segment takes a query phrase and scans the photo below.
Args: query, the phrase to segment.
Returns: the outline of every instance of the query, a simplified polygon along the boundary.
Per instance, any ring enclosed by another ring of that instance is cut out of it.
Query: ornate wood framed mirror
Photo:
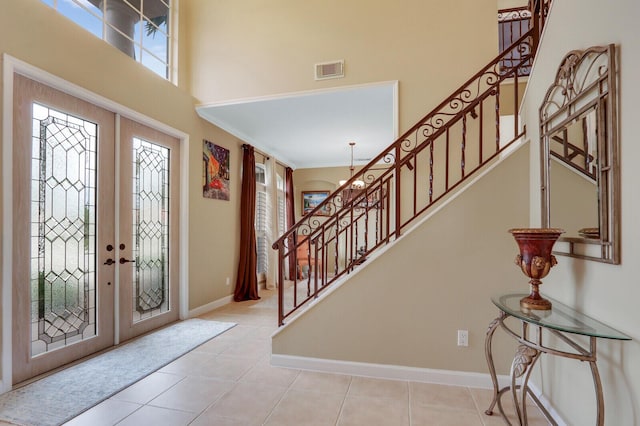
[[[566,235],[559,239],[554,248],[558,254],[616,264],[620,264],[618,142],[616,66],[615,45],[570,51],[561,62],[554,82],[549,88],[540,109],[542,221],[544,227],[556,227],[565,229]]]

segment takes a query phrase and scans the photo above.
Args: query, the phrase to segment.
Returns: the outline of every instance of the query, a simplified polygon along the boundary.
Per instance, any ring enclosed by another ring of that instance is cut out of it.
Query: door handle
[[[121,264],[130,263],[128,262],[132,263],[135,263],[135,260],[130,260],[123,257],[122,256],[119,260],[119,263]]]
[[[113,259],[109,258],[104,262],[104,265],[110,265],[115,264],[115,261]]]

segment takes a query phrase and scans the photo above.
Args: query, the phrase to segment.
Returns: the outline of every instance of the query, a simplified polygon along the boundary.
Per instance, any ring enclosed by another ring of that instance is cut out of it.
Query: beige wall
[[[640,40],[637,35],[637,22],[640,15],[640,3],[636,0],[554,0],[548,24],[527,92],[524,111],[528,134],[531,139],[531,225],[540,224],[540,196],[538,126],[538,110],[548,86],[552,83],[559,63],[570,50],[615,43],[618,49],[619,71],[619,123],[621,186],[621,265],[610,265],[558,256],[558,264],[545,280],[542,291],[631,336],[635,340],[624,343],[602,339],[598,342],[599,359],[598,364],[604,387],[606,424],[615,425],[632,425],[640,423],[640,336],[640,311],[636,303],[640,298],[640,285],[636,268],[640,251],[640,199],[638,195],[638,183],[640,172],[635,162],[640,156],[640,146],[637,142],[637,119],[640,115],[640,85],[637,78],[640,67]],[[541,373],[534,379],[548,397],[552,398],[557,409],[570,424],[593,424],[595,414],[593,389],[588,366],[574,361],[563,361],[543,356]]]
[[[190,136],[188,189],[189,217],[189,308],[193,309],[231,294],[237,265],[237,246],[240,179],[241,152],[237,139],[200,119],[195,112],[193,99],[190,94],[159,77],[117,50],[91,35],[38,0],[3,1],[0,17],[0,54],[5,53],[142,114],[166,124]],[[204,199],[202,195],[201,177],[202,173],[202,141],[203,137],[231,150],[232,193],[230,202]],[[231,277],[232,286],[225,286],[225,277]],[[2,211],[12,206],[0,206]],[[3,305],[10,302],[3,299]]]
[[[496,2],[465,0],[446,2],[434,0],[404,0],[400,2],[373,2],[365,0],[311,2],[295,0],[277,0],[268,2],[253,0],[239,2],[232,0],[185,0],[188,27],[198,36],[190,39],[189,54],[193,62],[191,69],[192,92],[199,102],[206,103],[391,80],[399,80],[400,131],[405,131],[497,53]],[[345,78],[314,82],[314,63],[345,59]]]
[[[273,353],[278,354],[372,363],[485,373],[484,338],[488,324],[498,313],[489,298],[492,294],[512,289],[526,291],[527,279],[512,263],[518,249],[507,229],[527,224],[529,211],[527,187],[529,172],[528,146],[524,146],[413,232],[406,235],[381,256],[365,263],[351,279],[273,337]],[[496,339],[501,374],[508,371],[509,359],[513,353],[510,342],[501,336]],[[456,347],[457,329],[469,329],[469,348]]]
[[[498,9],[506,9],[518,7],[527,6],[528,2],[528,0],[498,0]]]

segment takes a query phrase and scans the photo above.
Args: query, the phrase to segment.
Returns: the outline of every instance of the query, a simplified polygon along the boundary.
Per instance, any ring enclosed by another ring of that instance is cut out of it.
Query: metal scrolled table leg
[[[589,361],[589,363],[592,375],[596,394],[597,406],[597,418],[596,422],[597,426],[604,426],[604,403],[602,385],[597,366],[596,361],[596,338],[591,336],[590,341],[590,352],[593,357],[593,359]]]
[[[527,390],[526,379],[528,379],[528,374],[521,388],[522,395],[520,404],[518,400],[516,380],[520,377],[522,377],[535,362],[539,356],[540,352],[532,348],[525,345],[519,345],[513,360],[510,374],[511,378],[511,387],[513,400],[520,425],[526,425],[526,402]]]
[[[485,340],[485,355],[493,385],[493,398],[491,403],[487,410],[485,410],[485,414],[489,415],[493,415],[493,409],[499,400],[500,392],[498,381],[492,354],[492,339],[495,331],[499,325],[507,316],[507,314],[501,311],[499,316],[491,322],[488,328]]]

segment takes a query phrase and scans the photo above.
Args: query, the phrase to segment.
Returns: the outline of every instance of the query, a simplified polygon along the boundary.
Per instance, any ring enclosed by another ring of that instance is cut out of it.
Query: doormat
[[[166,365],[181,356],[234,326],[234,323],[229,323],[198,319],[188,319],[135,339],[107,352],[38,380],[25,386],[0,395],[0,420],[25,425],[60,425]]]

